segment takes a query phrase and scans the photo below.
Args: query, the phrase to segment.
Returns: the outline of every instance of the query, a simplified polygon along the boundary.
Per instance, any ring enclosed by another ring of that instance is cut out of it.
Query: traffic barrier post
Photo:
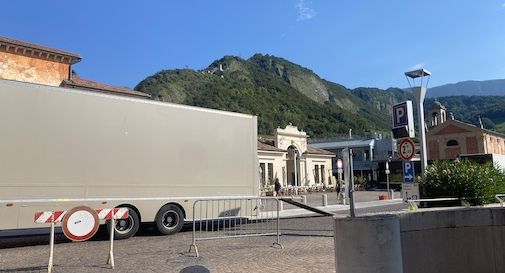
[[[44,224],[50,224],[50,252],[48,264],[48,273],[51,273],[53,268],[54,254],[55,227],[55,223],[59,222],[63,222],[67,216],[67,211],[43,211],[39,212],[36,212],[34,216],[34,222]],[[124,219],[128,218],[128,208],[116,208],[112,209],[100,209],[94,210],[99,220],[111,220],[110,239],[110,246],[109,255],[107,263],[111,265],[112,269],[114,269],[113,242],[114,237],[115,219]],[[70,216],[73,210],[83,208],[81,207],[77,207],[70,210],[68,214]],[[75,241],[75,237],[69,236],[64,232],[66,236],[70,239]],[[92,235],[90,236],[78,241],[84,241],[90,238]]]

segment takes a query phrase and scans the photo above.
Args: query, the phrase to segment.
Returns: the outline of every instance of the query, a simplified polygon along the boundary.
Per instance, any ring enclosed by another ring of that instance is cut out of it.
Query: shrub
[[[436,161],[426,169],[426,178],[421,180],[420,185],[421,197],[426,198],[453,197],[466,199],[472,205],[480,205],[494,202],[494,194],[505,193],[505,172],[497,169],[490,163],[484,164],[479,164],[466,160],[460,162],[454,161]]]

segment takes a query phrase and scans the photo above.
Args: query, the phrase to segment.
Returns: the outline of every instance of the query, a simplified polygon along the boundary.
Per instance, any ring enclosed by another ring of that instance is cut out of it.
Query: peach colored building
[[[149,98],[151,95],[124,87],[109,85],[81,78],[73,74],[71,66],[81,61],[81,57],[77,54],[57,49],[39,45],[27,42],[0,36],[0,79],[18,81],[46,85],[63,87],[119,95],[141,98]]]
[[[505,155],[505,135],[494,131],[478,127],[477,126],[452,119],[446,120],[445,108],[437,100],[430,108],[431,127],[427,134],[428,156],[428,160],[454,159],[463,154],[498,154]]]

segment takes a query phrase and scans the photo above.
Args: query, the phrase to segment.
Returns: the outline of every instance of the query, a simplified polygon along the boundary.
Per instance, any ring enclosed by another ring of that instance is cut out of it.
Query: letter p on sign
[[[410,121],[412,114],[412,102],[410,101],[406,101],[395,105],[393,105],[393,128],[396,128],[406,126],[413,126],[413,120],[411,121]]]
[[[396,124],[400,124],[402,120],[402,119],[405,115],[405,111],[403,107],[399,107],[395,109],[395,116],[396,120],[395,122]]]

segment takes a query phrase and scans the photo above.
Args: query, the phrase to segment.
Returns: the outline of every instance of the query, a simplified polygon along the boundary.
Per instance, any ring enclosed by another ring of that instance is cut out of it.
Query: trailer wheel
[[[184,224],[184,215],[182,211],[178,206],[171,204],[167,204],[160,208],[156,216],[155,220],[157,228],[159,232],[165,235],[171,235],[176,233],[180,231]]]
[[[140,224],[140,219],[137,213],[133,208],[129,208],[128,214],[129,214],[128,218],[124,219],[119,219],[115,220],[115,231],[114,238],[119,240],[123,239],[127,239],[135,235],[139,228]],[[109,233],[110,231],[111,220],[109,220],[107,223],[107,229]]]

